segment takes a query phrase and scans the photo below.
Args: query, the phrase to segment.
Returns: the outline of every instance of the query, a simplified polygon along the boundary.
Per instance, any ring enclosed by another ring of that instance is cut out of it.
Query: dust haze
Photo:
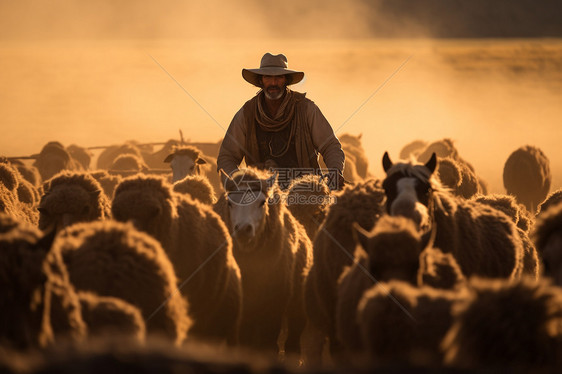
[[[385,1],[321,1],[302,2],[244,1],[84,2],[65,0],[45,2],[27,0],[19,2],[0,1],[0,123],[3,131],[0,140],[0,155],[23,156],[38,152],[47,141],[57,140],[66,145],[98,146],[114,144],[132,139],[144,142],[158,142],[179,137],[179,130],[192,141],[219,141],[235,112],[258,91],[241,78],[241,69],[257,67],[264,52],[287,54],[290,68],[306,72],[306,80],[292,87],[317,103],[338,134],[361,132],[373,175],[382,177],[380,160],[386,149],[396,159],[402,146],[413,139],[435,140],[447,137],[454,139],[462,157],[471,162],[493,192],[502,192],[502,168],[511,151],[527,143],[541,148],[550,159],[553,178],[552,190],[562,187],[562,167],[560,126],[562,112],[562,39],[434,38],[436,30],[407,18],[393,27],[392,19],[380,14]]]

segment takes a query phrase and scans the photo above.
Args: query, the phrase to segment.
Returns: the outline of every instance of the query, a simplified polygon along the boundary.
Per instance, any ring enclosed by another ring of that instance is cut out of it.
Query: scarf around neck
[[[287,87],[283,100],[280,105],[274,118],[271,118],[267,113],[264,107],[265,105],[265,94],[262,90],[257,93],[257,109],[255,113],[255,117],[256,121],[264,131],[273,132],[278,132],[284,130],[294,117],[296,101],[296,95]]]
[[[284,130],[287,126],[291,126],[289,143],[294,136],[297,155],[300,164],[293,167],[318,168],[317,157],[316,151],[313,144],[306,113],[305,94],[293,91],[287,88],[285,96],[277,112],[275,118],[270,118],[265,111],[265,92],[259,91],[257,95],[246,103],[244,107],[244,114],[246,121],[246,161],[248,165],[259,166],[267,160],[260,160],[259,153],[259,148],[256,133],[256,126],[260,126],[262,130],[272,132],[278,132]]]

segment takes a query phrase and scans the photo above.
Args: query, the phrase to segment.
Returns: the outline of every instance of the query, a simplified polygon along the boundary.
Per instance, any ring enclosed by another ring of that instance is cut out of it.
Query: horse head
[[[420,231],[425,231],[431,224],[432,182],[432,177],[437,165],[437,159],[434,152],[426,164],[416,164],[412,162],[404,162],[393,164],[387,152],[384,153],[383,160],[383,168],[386,174],[383,185],[387,199],[386,206],[388,214],[395,216],[403,216],[412,219],[416,224]]]

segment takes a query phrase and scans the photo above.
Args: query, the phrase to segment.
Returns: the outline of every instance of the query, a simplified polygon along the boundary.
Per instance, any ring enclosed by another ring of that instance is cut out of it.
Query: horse
[[[402,216],[412,219],[420,231],[433,238],[433,246],[440,249],[445,253],[452,253],[465,276],[475,275],[493,278],[499,277],[514,279],[520,277],[523,270],[524,246],[513,221],[503,213],[481,203],[455,196],[442,186],[434,175],[438,161],[435,152],[425,164],[418,164],[413,161],[393,163],[386,151],[381,162],[387,177],[383,180],[383,188],[387,197],[386,206],[387,213],[394,216]]]

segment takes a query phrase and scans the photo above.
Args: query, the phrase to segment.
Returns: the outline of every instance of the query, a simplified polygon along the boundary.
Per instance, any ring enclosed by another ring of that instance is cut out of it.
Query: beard
[[[277,86],[270,86],[265,89],[264,88],[264,93],[267,99],[273,100],[277,100],[281,98],[284,94],[286,90],[286,88],[285,87]]]

